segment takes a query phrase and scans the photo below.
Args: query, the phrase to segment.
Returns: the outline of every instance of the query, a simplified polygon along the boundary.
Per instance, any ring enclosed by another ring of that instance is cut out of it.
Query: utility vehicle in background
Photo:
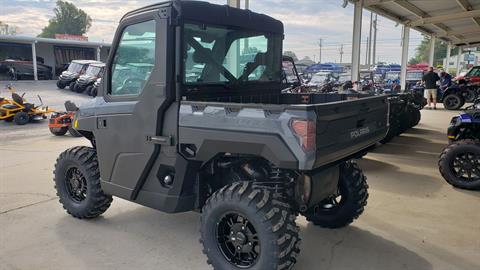
[[[88,66],[88,67],[83,75],[82,75],[77,79],[73,89],[74,92],[80,93],[85,92],[89,95],[93,88],[96,81],[100,79],[103,75],[105,64],[103,63],[93,63]]]
[[[465,111],[458,116],[452,118],[448,131],[449,146],[445,148],[440,157],[439,164],[439,168],[440,172],[446,181],[452,185],[459,188],[480,190],[480,100],[477,100],[474,105],[467,107]]]
[[[285,87],[282,62],[283,23],[270,17],[249,11],[197,1],[174,1],[161,3],[130,12],[121,19],[114,41],[98,96],[80,107],[74,117],[74,128],[92,142],[92,147],[80,146],[65,150],[57,160],[54,173],[55,188],[63,206],[73,217],[88,219],[97,217],[107,210],[114,196],[169,213],[201,211],[201,239],[208,262],[216,269],[240,269],[273,270],[291,269],[295,263],[300,244],[299,229],[295,222],[297,214],[304,215],[310,223],[327,228],[340,228],[352,223],[364,210],[368,196],[366,178],[354,160],[383,138],[387,132],[388,104],[384,96],[325,103],[325,94],[314,95],[319,101],[314,104],[303,104],[290,97],[298,94],[281,94]],[[141,68],[142,72],[123,72],[130,68]]]
[[[91,60],[73,60],[70,64],[67,70],[62,72],[58,79],[57,84],[58,89],[63,89],[68,86],[71,91],[73,91],[76,82],[79,77],[84,74],[90,64],[100,64],[102,63],[97,61]]]

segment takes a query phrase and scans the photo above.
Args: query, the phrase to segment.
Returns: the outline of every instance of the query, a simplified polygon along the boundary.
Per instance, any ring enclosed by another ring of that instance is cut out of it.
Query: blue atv
[[[474,105],[467,107],[465,111],[458,116],[453,117],[449,126],[448,131],[449,146],[445,148],[440,156],[439,165],[440,172],[446,181],[452,185],[459,188],[475,190],[480,190],[480,98],[474,104]]]
[[[443,90],[439,88],[437,90],[437,103],[443,103],[445,109],[450,110],[458,110],[464,106],[465,102],[471,101],[472,97],[471,98],[470,93],[463,85],[453,84],[450,86]],[[416,83],[418,84],[412,87],[412,91],[419,93],[424,93],[425,88],[422,84]]]

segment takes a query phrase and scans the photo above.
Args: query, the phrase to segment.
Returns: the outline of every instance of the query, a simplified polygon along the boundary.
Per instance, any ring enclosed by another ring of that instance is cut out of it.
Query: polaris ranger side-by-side
[[[79,77],[84,74],[90,64],[100,64],[102,63],[97,61],[91,60],[73,60],[68,67],[68,69],[62,72],[58,79],[57,84],[58,89],[63,89],[68,86],[71,91],[73,91],[76,82]]]
[[[150,6],[127,13],[120,22],[97,97],[79,108],[74,118],[74,128],[92,142],[92,147],[73,147],[60,155],[55,166],[55,184],[60,201],[69,214],[78,218],[94,218],[106,211],[115,196],[169,213],[201,211],[201,241],[209,262],[216,269],[244,269],[267,270],[292,269],[299,251],[299,229],[294,221],[299,213],[316,225],[332,229],[347,226],[363,212],[368,196],[366,178],[353,160],[364,154],[365,150],[383,138],[388,130],[388,105],[384,96],[321,103],[322,94],[318,94],[318,104],[299,104],[280,92],[285,88],[282,67],[283,23],[268,16],[234,8],[195,1],[173,1]],[[143,72],[124,72],[133,67],[142,67]]]

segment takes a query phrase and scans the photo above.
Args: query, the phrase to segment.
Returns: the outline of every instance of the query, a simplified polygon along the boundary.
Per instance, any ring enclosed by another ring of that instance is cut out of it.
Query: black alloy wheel
[[[86,198],[87,194],[87,184],[85,176],[82,173],[77,167],[70,167],[67,171],[65,179],[66,183],[65,183],[68,194],[71,200],[76,201],[74,202],[81,203]]]
[[[226,214],[222,217],[217,225],[217,231],[218,247],[225,258],[232,264],[239,268],[248,268],[254,265],[259,257],[260,253],[260,241],[257,232],[252,223],[240,213],[231,212]]]

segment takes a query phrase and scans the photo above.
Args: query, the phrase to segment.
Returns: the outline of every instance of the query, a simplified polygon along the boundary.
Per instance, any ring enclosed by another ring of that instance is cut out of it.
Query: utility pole
[[[377,14],[375,14],[375,17],[373,25],[374,31],[373,45],[372,56],[372,61],[373,65],[376,65],[376,54],[377,36]]]
[[[369,45],[369,38],[367,35],[366,40],[366,52],[365,65],[368,65],[369,51],[368,53]]]
[[[373,12],[371,12],[370,21],[369,36],[369,40],[367,44],[368,44],[367,49],[367,63],[366,63],[369,68],[371,64],[371,60],[372,44],[372,40],[373,22]]]
[[[323,40],[321,37],[319,40],[319,62],[321,65],[322,61],[322,46]]]
[[[344,46],[345,45],[341,44],[340,51],[340,64],[343,63],[343,59],[344,49],[343,51]]]

